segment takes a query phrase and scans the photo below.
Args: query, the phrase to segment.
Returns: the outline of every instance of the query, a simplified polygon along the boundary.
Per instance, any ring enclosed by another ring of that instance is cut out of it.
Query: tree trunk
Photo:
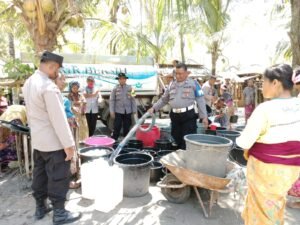
[[[85,25],[82,30],[82,40],[81,53],[85,53],[85,45],[86,41],[85,38],[85,32],[86,30]]]
[[[43,35],[42,35],[38,32],[34,33],[36,34],[32,34],[33,36],[33,40],[35,47],[35,49],[36,53],[40,53],[46,50],[52,52],[54,49],[57,43],[57,39],[56,35],[51,32],[50,30],[46,30],[45,34]]]
[[[181,60],[184,64],[185,60],[185,56],[184,49],[185,45],[184,40],[184,36],[182,32],[179,33],[180,39],[180,48],[181,56]]]
[[[219,45],[217,41],[215,41],[212,43],[211,50],[211,61],[212,65],[211,67],[212,69],[211,68],[212,75],[216,75],[216,66],[219,55]]]
[[[14,59],[15,59],[15,50],[14,39],[14,35],[12,33],[8,33],[9,47],[9,56]]]
[[[291,39],[292,59],[292,66],[294,67],[298,65],[299,67],[300,63],[300,1],[298,0],[291,0],[291,28],[289,33],[290,41]]]
[[[114,2],[111,9],[110,10],[110,22],[115,23],[117,23],[117,13],[119,9],[119,0],[114,0]],[[110,53],[111,55],[115,55],[116,53],[116,45],[118,44],[113,41],[115,40],[111,40],[110,43]]]

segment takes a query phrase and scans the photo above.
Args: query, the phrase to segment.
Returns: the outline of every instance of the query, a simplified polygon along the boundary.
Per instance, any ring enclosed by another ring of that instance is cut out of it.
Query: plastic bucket
[[[142,149],[143,147],[143,142],[140,140],[129,140],[127,144],[129,148],[131,148]]]
[[[110,153],[114,150],[112,148],[103,146],[100,146],[96,147],[85,147],[80,149],[78,154],[79,154],[81,161],[81,163],[86,163],[84,162],[92,161],[96,159],[103,158],[107,159],[112,154]]]
[[[125,147],[127,148],[122,148],[122,150],[118,153],[120,154],[135,153],[139,152],[140,150],[136,148],[131,148]]]
[[[156,151],[152,148],[145,148],[141,150],[143,151],[142,152],[149,154],[154,158],[157,156],[157,151]]]
[[[161,150],[157,152],[157,154],[156,158],[159,159],[164,156],[173,152],[175,151],[172,150]]]
[[[246,167],[247,165],[247,161],[244,157],[243,154],[244,156],[244,151],[243,149],[239,147],[236,147],[234,148],[230,151],[229,158],[231,160],[234,162],[235,162],[239,165],[243,167]]]
[[[150,170],[153,159],[151,155],[143,153],[127,153],[129,154],[124,154],[117,156],[113,161],[122,168],[124,173],[124,185],[123,192],[124,196],[129,197],[138,197],[143,196],[147,194],[149,190],[150,176]]]
[[[170,150],[172,146],[171,145],[171,141],[166,139],[159,139],[155,141],[155,148],[159,150]]]
[[[210,135],[195,134],[191,134],[184,137],[186,143],[186,147],[187,151],[193,151],[194,157],[187,158],[187,165],[194,170],[214,176],[221,177],[225,177],[226,173],[226,162],[233,143],[230,139],[222,137]]]
[[[162,163],[155,161],[153,161],[151,165],[150,176],[150,182],[158,182],[164,175],[163,171],[163,167]]]
[[[224,130],[217,130],[216,132],[217,136],[221,136],[229,139],[233,141],[234,145],[236,141],[236,138],[240,136],[242,134],[238,131],[234,131]]]
[[[155,145],[155,141],[160,138],[160,130],[157,126],[153,126],[151,130],[147,132],[144,132],[139,129],[137,129],[136,134],[136,138],[137,140],[141,140],[143,143],[143,147],[154,147]],[[144,124],[140,126],[145,129],[149,127],[149,124]]]
[[[115,140],[111,138],[104,135],[101,135],[97,136],[93,136],[88,138],[84,141],[86,145],[91,146],[103,146],[112,147],[115,142]]]
[[[245,126],[238,126],[234,128],[236,129],[234,130],[242,132],[245,128]]]

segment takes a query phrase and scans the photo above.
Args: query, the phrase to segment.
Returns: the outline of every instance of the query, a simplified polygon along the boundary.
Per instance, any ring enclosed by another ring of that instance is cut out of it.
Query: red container
[[[136,138],[137,140],[141,140],[143,143],[143,147],[154,147],[155,145],[155,141],[160,138],[160,129],[156,126],[154,125],[150,131],[146,132],[144,132],[139,129],[137,129],[136,134]],[[144,124],[140,126],[144,129],[148,128],[150,124]]]

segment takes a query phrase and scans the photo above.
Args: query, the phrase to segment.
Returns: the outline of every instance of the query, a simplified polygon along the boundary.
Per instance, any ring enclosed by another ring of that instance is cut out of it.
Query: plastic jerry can
[[[98,170],[97,175],[97,179],[100,178],[100,183],[97,188],[95,195],[95,209],[99,211],[107,213],[115,208],[123,199],[123,170],[117,165],[109,166],[108,161],[103,159],[99,159],[97,164]]]

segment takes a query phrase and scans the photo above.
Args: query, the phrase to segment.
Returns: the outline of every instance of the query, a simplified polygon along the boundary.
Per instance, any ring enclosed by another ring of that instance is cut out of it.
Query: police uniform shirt
[[[136,113],[137,112],[137,108],[136,104],[135,99],[131,94],[132,88],[131,86],[126,84],[122,86],[119,84],[115,86],[115,87],[112,91],[110,97],[110,112],[113,112],[123,114],[126,112],[126,114],[132,113]]]
[[[154,110],[157,111],[161,108],[168,103],[169,103],[172,109],[184,108],[193,105],[196,100],[198,108],[199,116],[201,118],[206,118],[207,114],[205,106],[204,96],[199,84],[195,81],[193,79],[187,78],[185,81],[181,82],[174,81],[170,83],[170,85],[166,89],[164,95],[159,99],[157,103],[153,105]]]
[[[30,129],[33,149],[46,152],[56,151],[65,148],[70,147],[75,145],[71,131],[69,127],[64,109],[62,96],[60,91],[51,79],[49,79],[48,75],[38,70],[36,70],[34,74],[29,78],[26,81],[23,88],[23,92],[26,105],[26,110],[27,118]]]

